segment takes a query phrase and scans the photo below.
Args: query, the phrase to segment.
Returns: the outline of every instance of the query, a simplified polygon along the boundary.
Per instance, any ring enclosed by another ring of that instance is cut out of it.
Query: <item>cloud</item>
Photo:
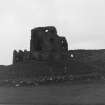
[[[77,43],[73,44],[72,43],[70,47],[72,48],[70,49],[104,49],[105,48],[104,45],[105,44],[104,40],[91,40],[89,41],[84,41]]]
[[[35,27],[40,26],[53,25],[57,27],[58,33],[61,36],[66,36],[69,44],[69,48],[73,48],[71,49],[78,48],[104,48],[105,42],[105,1],[103,0],[0,0],[0,49],[3,49],[0,53],[0,59],[1,57],[0,63],[3,64],[10,64],[11,61],[12,63],[12,53],[13,49],[29,49],[30,30]]]

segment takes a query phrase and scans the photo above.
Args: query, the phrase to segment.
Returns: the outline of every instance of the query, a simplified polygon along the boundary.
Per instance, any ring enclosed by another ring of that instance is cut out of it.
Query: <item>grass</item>
[[[54,85],[42,86],[38,86],[33,88],[29,87],[21,87],[15,88],[11,87],[0,87],[0,103],[9,104],[26,104],[45,105],[67,105],[73,104],[71,105],[88,105],[101,104],[105,104],[105,81],[92,81],[94,82],[82,83],[68,83],[68,82],[64,84]]]

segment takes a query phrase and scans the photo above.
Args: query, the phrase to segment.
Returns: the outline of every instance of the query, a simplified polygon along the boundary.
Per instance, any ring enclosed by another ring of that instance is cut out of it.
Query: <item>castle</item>
[[[13,64],[15,64],[21,62],[27,62],[36,60],[37,61],[48,61],[49,63],[49,60],[52,61],[56,62],[63,61],[67,58],[68,49],[68,45],[67,41],[65,37],[62,37],[58,36],[56,28],[52,26],[47,26],[45,27],[38,27],[31,30],[31,34],[30,47],[30,51],[24,50],[25,51],[20,50],[18,51],[14,50],[13,53]]]

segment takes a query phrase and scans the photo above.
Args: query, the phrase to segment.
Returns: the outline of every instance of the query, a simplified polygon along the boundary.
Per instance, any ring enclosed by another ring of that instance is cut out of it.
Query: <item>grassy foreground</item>
[[[16,88],[10,87],[0,87],[0,104],[25,104],[43,105],[84,105],[105,104],[105,81],[103,80],[99,81],[87,82],[74,82],[76,83],[68,82],[63,84],[51,85],[44,86],[30,87],[14,87]]]

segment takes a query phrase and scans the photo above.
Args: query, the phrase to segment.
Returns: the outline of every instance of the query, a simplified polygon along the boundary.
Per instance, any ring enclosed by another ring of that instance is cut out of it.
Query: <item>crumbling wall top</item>
[[[55,27],[53,26],[47,26],[45,27],[38,27],[31,30],[32,34],[34,32],[38,33],[36,32],[47,32],[45,33],[49,32],[53,34],[57,34],[57,31]]]

